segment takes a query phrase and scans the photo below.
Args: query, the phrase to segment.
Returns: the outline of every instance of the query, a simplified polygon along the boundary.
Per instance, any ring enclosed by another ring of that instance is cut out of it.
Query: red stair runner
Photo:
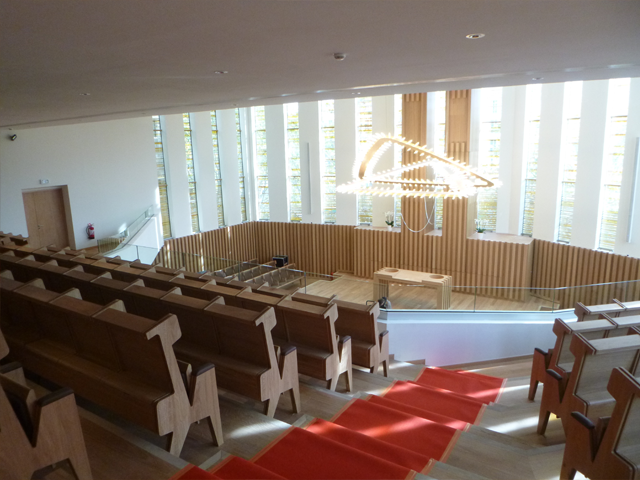
[[[410,382],[401,381],[397,381],[384,393],[383,398],[425,410],[437,413],[455,419],[474,424],[479,421],[486,406],[479,400],[452,392],[444,391]]]
[[[237,479],[237,480],[258,479],[263,479],[284,480],[284,477],[280,476],[269,470],[255,464],[242,458],[231,455],[208,471],[218,476],[216,478],[228,480]]]
[[[409,469],[376,457],[372,455],[296,427],[292,427],[270,445],[253,458],[253,462],[258,465],[291,480],[304,479],[312,480],[331,479],[409,479],[415,477],[415,472]]]
[[[318,435],[367,453],[412,470],[422,473],[429,463],[430,459],[429,457],[379,440],[321,419],[315,419],[312,423],[307,426],[306,430]]]
[[[211,473],[201,469],[194,465],[190,464],[178,472],[169,479],[172,480],[216,480],[221,478]]]
[[[448,390],[472,397],[487,403],[497,402],[503,390],[506,379],[479,374],[474,372],[458,371],[452,371],[439,368],[425,368],[416,380],[416,383],[427,386]]]
[[[371,395],[363,399],[369,402],[389,408],[395,409],[408,414],[423,418],[454,428],[458,430],[465,431],[469,428],[470,424],[462,420],[455,419],[433,412],[394,401],[375,395]]]
[[[354,399],[340,412],[333,418],[332,422],[347,428],[391,444],[405,448],[440,461],[444,461],[450,450],[455,444],[460,432],[451,427],[393,409],[385,407],[359,399]]]

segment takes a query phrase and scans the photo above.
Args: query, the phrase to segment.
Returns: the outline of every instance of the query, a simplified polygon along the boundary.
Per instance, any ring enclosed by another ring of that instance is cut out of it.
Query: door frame
[[[66,223],[67,235],[69,242],[69,247],[74,250],[76,249],[76,242],[74,233],[72,215],[69,196],[68,185],[56,185],[54,186],[50,186],[39,188],[22,189],[21,194],[30,193],[48,190],[53,190],[60,189],[62,194]],[[24,210],[24,196],[23,199],[23,212]],[[25,224],[26,222],[26,211],[25,213]]]

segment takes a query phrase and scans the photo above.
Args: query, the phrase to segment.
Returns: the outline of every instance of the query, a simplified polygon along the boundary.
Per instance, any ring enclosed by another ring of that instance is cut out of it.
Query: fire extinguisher
[[[95,232],[93,224],[89,223],[86,228],[86,234],[87,232],[88,239],[94,239],[95,237]]]

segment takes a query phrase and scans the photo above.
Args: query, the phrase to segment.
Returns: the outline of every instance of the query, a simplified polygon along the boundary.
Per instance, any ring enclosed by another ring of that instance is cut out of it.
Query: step
[[[431,468],[426,476],[427,479],[442,480],[489,480],[488,478],[473,472],[456,467],[451,465],[436,461]]]
[[[469,432],[463,432],[460,436],[446,462],[449,465],[463,469],[494,480],[512,480],[516,478],[520,480],[536,479],[529,461],[527,452],[516,447],[506,445],[491,438]]]

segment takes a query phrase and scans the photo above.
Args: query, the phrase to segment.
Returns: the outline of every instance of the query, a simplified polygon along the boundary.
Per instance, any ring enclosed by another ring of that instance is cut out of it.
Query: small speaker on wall
[[[272,257],[272,260],[276,262],[276,268],[280,268],[288,264],[288,256],[286,255],[279,255],[281,256],[276,256]]]

